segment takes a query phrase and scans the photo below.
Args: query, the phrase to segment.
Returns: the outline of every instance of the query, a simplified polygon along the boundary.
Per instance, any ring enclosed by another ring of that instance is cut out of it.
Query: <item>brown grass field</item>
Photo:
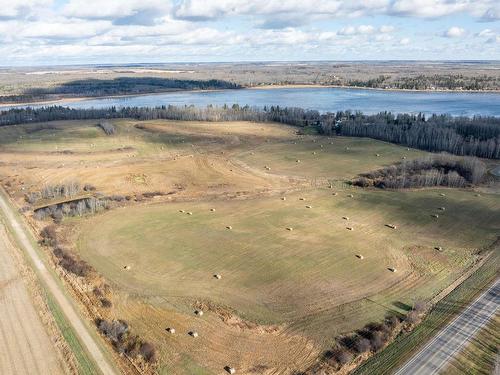
[[[45,185],[74,181],[93,184],[100,193],[129,196],[127,202],[98,215],[64,219],[61,229],[69,246],[106,278],[114,290],[112,316],[127,320],[136,333],[155,343],[159,351],[159,372],[173,374],[222,374],[227,364],[244,374],[291,374],[309,367],[334,341],[336,336],[356,330],[371,321],[380,321],[388,313],[405,314],[415,301],[430,300],[478,260],[478,250],[495,240],[500,228],[500,198],[495,188],[481,191],[441,189],[389,191],[352,188],[344,182],[360,173],[397,162],[405,155],[409,160],[426,153],[368,139],[296,135],[296,128],[275,124],[116,120],[117,134],[108,137],[91,121],[56,122],[0,128],[0,175],[12,198],[23,207],[25,193],[39,190]],[[167,195],[141,200],[142,194],[159,191]],[[441,205],[447,208],[437,219],[431,217]],[[191,338],[187,332],[198,331],[199,338]],[[176,329],[174,336],[165,331],[168,326]],[[204,316],[194,315],[196,309],[203,309]],[[32,222],[40,228],[50,222]],[[385,226],[395,223],[397,230]]]

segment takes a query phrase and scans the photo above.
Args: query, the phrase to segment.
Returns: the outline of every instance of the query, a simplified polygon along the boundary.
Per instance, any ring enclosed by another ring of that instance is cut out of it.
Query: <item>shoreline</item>
[[[423,93],[453,93],[476,94],[500,94],[500,90],[449,90],[443,89],[429,90],[386,88],[358,87],[356,86],[331,85],[309,84],[292,84],[288,85],[267,85],[243,87],[238,89],[215,89],[207,90],[197,89],[189,90],[175,89],[167,91],[132,94],[109,95],[103,96],[79,97],[73,97],[27,102],[0,102],[0,109],[7,107],[29,106],[34,105],[38,106],[43,105],[56,105],[61,102],[77,102],[87,100],[96,100],[108,98],[121,98],[160,95],[171,93],[207,92],[215,92],[229,90],[263,90],[286,89],[326,88],[333,88],[355,90],[369,90],[387,92],[400,92]]]
[[[57,98],[59,99],[46,100],[30,102],[12,102],[10,103],[0,102],[0,111],[4,107],[11,107],[36,105],[37,106],[46,104],[50,105],[55,104],[62,102],[77,102],[87,100],[94,100],[110,98],[120,98],[135,97],[144,96],[161,95],[169,93],[177,93],[200,92],[216,92],[226,90],[238,90],[247,89],[247,87],[243,87],[239,89],[208,89],[210,90],[195,89],[189,90],[175,89],[167,91],[158,92],[154,92],[134,94],[127,94],[111,95],[101,96],[79,97]]]
[[[292,84],[288,85],[264,85],[258,86],[244,87],[247,89],[251,89],[255,90],[260,89],[265,90],[280,89],[284,89],[288,88],[292,89],[309,88],[337,88],[342,89],[365,90],[385,91],[390,92],[392,91],[397,92],[405,92],[428,93],[471,93],[486,94],[484,93],[500,94],[500,89],[492,90],[461,90],[441,89],[437,89],[433,90],[429,89],[422,90],[418,89],[409,89],[387,88],[361,87],[357,86],[335,85],[307,84]]]

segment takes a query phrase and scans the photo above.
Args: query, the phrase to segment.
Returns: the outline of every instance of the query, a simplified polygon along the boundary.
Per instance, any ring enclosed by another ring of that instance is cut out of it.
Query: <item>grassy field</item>
[[[0,128],[1,175],[11,194],[21,205],[25,191],[40,189],[45,184],[74,180],[95,185],[99,192],[135,196],[154,190],[169,194],[158,199],[134,202],[93,217],[65,219],[62,225],[69,244],[110,282],[115,293],[112,315],[127,320],[138,334],[155,343],[159,349],[161,374],[219,374],[227,364],[235,366],[239,373],[289,374],[308,367],[339,335],[359,328],[368,322],[381,320],[387,313],[405,314],[417,300],[429,300],[458,277],[477,260],[477,249],[492,243],[500,228],[500,197],[494,192],[477,195],[471,190],[430,189],[415,191],[391,191],[354,189],[344,182],[362,172],[426,154],[378,141],[355,138],[330,138],[313,135],[298,136],[295,128],[273,124],[116,120],[117,135],[107,136],[89,120]],[[193,329],[201,334],[196,340],[186,334]],[[166,327],[176,327],[177,335],[166,334]],[[206,312],[201,318],[193,313],[199,308]],[[385,224],[397,225],[395,230]]]

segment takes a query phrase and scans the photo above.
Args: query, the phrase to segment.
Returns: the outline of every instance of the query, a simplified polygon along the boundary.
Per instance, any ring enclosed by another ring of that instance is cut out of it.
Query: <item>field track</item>
[[[114,374],[115,372],[88,331],[83,321],[55,279],[55,277],[46,267],[38,255],[35,249],[31,243],[24,229],[15,216],[5,199],[0,193],[0,207],[5,218],[10,222],[15,234],[26,251],[26,253],[33,262],[38,273],[47,286],[47,289],[50,291],[77,333],[82,343],[86,348],[103,374]],[[15,319],[19,314],[11,311],[9,315]],[[19,373],[33,373],[29,371],[22,371]],[[33,337],[30,337],[30,343],[33,342]],[[11,342],[4,339],[0,341]],[[24,353],[23,349],[18,353]],[[49,371],[40,373],[52,373]],[[25,362],[21,360],[16,363]],[[8,353],[5,350],[1,353]],[[0,324],[4,324],[3,319]],[[2,326],[2,333],[4,331]]]

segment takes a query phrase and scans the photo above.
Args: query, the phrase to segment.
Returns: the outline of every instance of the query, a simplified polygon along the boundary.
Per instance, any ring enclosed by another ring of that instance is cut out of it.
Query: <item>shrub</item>
[[[397,327],[400,322],[400,319],[397,317],[393,315],[386,318],[386,323],[388,327],[392,330],[393,330]]]
[[[55,246],[57,243],[57,237],[56,226],[54,225],[49,225],[45,227],[44,227],[40,233],[40,234],[42,238],[42,243],[45,245],[51,246]]]
[[[385,344],[387,341],[387,336],[381,331],[374,331],[371,338],[370,343],[372,351],[376,352],[381,349],[382,349]]]
[[[100,300],[102,307],[107,308],[108,308],[112,307],[112,303],[109,299],[105,298],[101,298]]]
[[[99,127],[104,131],[106,135],[111,135],[115,134],[116,130],[114,125],[111,123],[107,121],[102,121],[104,122],[100,122],[97,126]]]
[[[88,275],[92,269],[86,262],[82,260],[78,260],[69,254],[63,253],[62,257],[59,262],[59,265],[67,271],[76,275],[77,276],[84,277]]]
[[[87,192],[94,191],[96,190],[96,187],[92,185],[87,183],[87,184],[84,185],[83,190]]]
[[[38,192],[31,192],[27,194],[25,199],[28,203],[33,205],[34,204],[41,198],[41,194]]]
[[[101,320],[97,322],[99,331],[108,338],[114,343],[117,342],[124,341],[129,331],[129,326],[125,321],[121,320],[105,321],[107,320]]]
[[[53,254],[58,258],[62,258],[64,257],[66,253],[64,249],[58,246],[53,249]]]
[[[148,342],[143,342],[140,346],[139,352],[144,359],[148,362],[152,362],[156,361],[156,350],[152,344]]]
[[[369,340],[363,337],[360,337],[358,336],[354,344],[354,349],[355,347],[356,352],[361,354],[367,352],[371,349],[371,344]]]

